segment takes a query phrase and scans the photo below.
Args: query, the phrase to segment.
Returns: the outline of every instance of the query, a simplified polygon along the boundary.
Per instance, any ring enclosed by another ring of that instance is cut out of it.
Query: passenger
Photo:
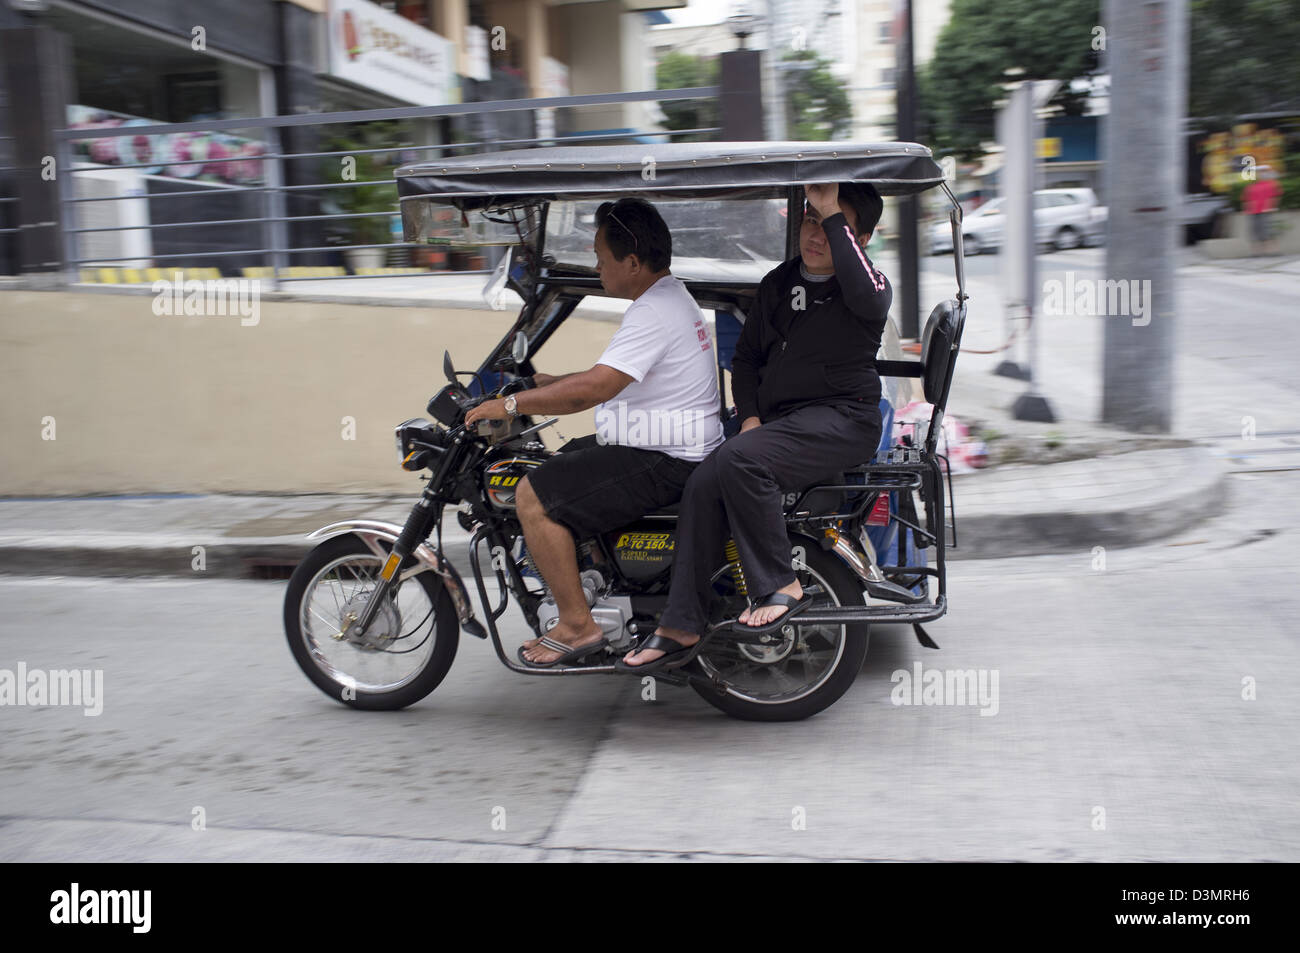
[[[745,323],[733,360],[733,392],[742,428],[693,472],[682,497],[670,593],[657,630],[615,664],[620,671],[650,672],[685,664],[707,627],[712,573],[724,564],[724,546],[729,537],[736,541],[748,591],[762,595],[738,619],[757,630],[777,628],[811,603],[793,573],[781,494],[828,478],[873,456],[881,435],[881,384],[874,365],[891,302],[892,288],[863,252],[882,213],[882,199],[872,186],[856,183],[805,185],[806,202],[800,234],[800,256],[775,268],[760,284],[755,305]]]
[[[528,640],[518,653],[525,663],[545,667],[577,661],[608,644],[591,614],[579,578],[574,542],[627,525],[649,512],[677,503],[691,471],[723,441],[716,361],[702,313],[683,283],[670,273],[672,240],[659,211],[642,199],[627,198],[598,207],[595,246],[599,277],[607,294],[634,300],[605,351],[591,370],[558,376],[535,374],[537,388],[479,405],[467,414],[466,424],[524,414],[536,416],[570,414],[597,406],[597,434],[573,441],[520,482],[515,500],[528,549],[556,602],[559,622],[543,639]]]

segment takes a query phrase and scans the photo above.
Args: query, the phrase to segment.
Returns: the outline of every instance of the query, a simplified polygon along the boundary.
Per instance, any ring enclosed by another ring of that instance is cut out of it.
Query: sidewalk
[[[0,499],[0,572],[28,575],[161,575],[191,577],[197,573],[232,578],[283,578],[313,545],[304,536],[334,521],[362,517],[403,523],[416,498],[365,495],[231,496],[204,495],[22,499]],[[953,477],[959,548],[949,551],[952,558],[991,558],[1132,546],[1177,532],[1222,509],[1226,469],[1203,447],[1183,447],[1045,465],[1013,465]],[[442,540],[453,561],[464,570],[468,536],[448,511]]]

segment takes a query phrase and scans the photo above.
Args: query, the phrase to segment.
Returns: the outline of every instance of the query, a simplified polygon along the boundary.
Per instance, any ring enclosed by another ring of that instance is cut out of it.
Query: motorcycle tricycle
[[[502,664],[523,676],[618,675],[614,663],[657,625],[671,577],[678,516],[674,506],[576,544],[583,591],[609,646],[579,663],[542,668],[516,662],[497,625],[513,600],[534,636],[544,636],[559,618],[555,604],[530,558],[514,506],[518,482],[550,456],[542,432],[556,421],[525,418],[467,428],[464,415],[477,403],[530,387],[537,353],[585,298],[602,293],[592,251],[592,214],[599,201],[635,194],[654,202],[674,235],[673,270],[703,309],[713,311],[722,395],[732,350],[763,273],[797,253],[805,183],[867,181],[887,196],[942,188],[951,202],[957,296],[936,306],[923,329],[920,361],[904,359],[892,322],[876,364],[885,386],[881,445],[862,448],[863,463],[830,482],[788,489],[783,501],[793,570],[816,602],[775,631],[759,634],[732,622],[750,601],[743,567],[730,540],[712,578],[711,629],[689,665],[644,676],[691,687],[713,706],[737,718],[772,721],[806,719],[841,698],[862,669],[872,623],[910,623],[923,646],[936,647],[921,625],[947,611],[945,556],[951,495],[937,444],[966,313],[959,207],[928,150],[912,143],[692,143],[649,146],[557,147],[449,158],[397,170],[407,241],[505,245],[508,250],[484,294],[511,288],[524,300],[518,319],[476,371],[459,373],[444,353],[445,384],[427,404],[429,417],[407,420],[395,429],[402,467],[431,475],[403,525],[361,519],[335,522],[309,536],[323,541],[298,565],[289,582],[283,619],[293,657],[318,688],[352,708],[398,710],[431,694],[449,672],[462,634],[490,642]],[[894,440],[893,409],[920,396],[932,406],[929,425]],[[448,518],[468,533],[468,577],[448,560],[442,533]]]

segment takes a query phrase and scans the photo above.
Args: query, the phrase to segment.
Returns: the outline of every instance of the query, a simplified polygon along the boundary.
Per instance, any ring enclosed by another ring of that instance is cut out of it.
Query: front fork
[[[431,480],[410,513],[383,566],[378,584],[359,617],[354,620],[348,620],[338,637],[350,635],[355,638],[364,636],[397,577],[399,568],[431,531],[440,511]]]

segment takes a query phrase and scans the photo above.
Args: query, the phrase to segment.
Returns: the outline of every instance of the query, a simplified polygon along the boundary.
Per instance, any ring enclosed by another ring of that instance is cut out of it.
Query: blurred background
[[[303,487],[298,471],[254,464],[237,476],[220,464],[219,445],[235,439],[266,461],[300,409],[328,403],[347,361],[331,361],[342,333],[416,335],[428,320],[470,359],[493,344],[498,315],[457,315],[458,304],[482,312],[481,284],[504,250],[455,231],[441,244],[404,243],[392,172],[402,164],[467,153],[563,144],[730,140],[918,141],[933,149],[966,213],[962,229],[972,300],[967,352],[992,354],[987,381],[960,374],[953,410],[970,421],[994,461],[1026,455],[1010,421],[1098,423],[1136,432],[1219,434],[1239,427],[1198,425],[1205,394],[1180,404],[1177,359],[1198,350],[1230,362],[1247,343],[1201,332],[1196,307],[1216,293],[1240,307],[1243,289],[1194,292],[1197,276],[1231,282],[1249,273],[1248,297],[1291,277],[1300,246],[1300,74],[1282,67],[1300,39],[1296,0],[1161,0],[1109,17],[1100,0],[957,2],[946,0],[390,0],[85,0],[5,0],[0,7],[0,286],[8,315],[63,317],[22,324],[31,346],[6,378],[3,424],[18,451],[0,476],[0,492],[394,489],[396,476],[364,464],[329,435],[309,450],[322,465]],[[889,203],[869,251],[895,284],[894,319],[901,338],[914,341],[935,297],[951,295],[953,236],[940,193]],[[243,340],[215,322],[156,321],[154,282],[255,278],[272,328]],[[1165,318],[1131,341],[1113,323],[1050,319],[1064,291],[1106,281],[1154,282],[1150,302]],[[142,441],[137,426],[159,392],[198,414],[207,402],[231,412]],[[66,447],[57,467],[31,423],[71,403],[85,415],[87,441]],[[595,326],[575,339],[575,360],[597,355],[612,328]],[[315,317],[281,338],[278,318],[310,298]],[[708,255],[694,222],[679,227],[680,253]],[[608,321],[622,306],[594,303],[583,314]],[[204,360],[214,347],[232,349],[219,366]],[[358,395],[358,414],[383,413]],[[364,309],[396,305],[377,320]],[[1237,380],[1216,385],[1239,396]]]

